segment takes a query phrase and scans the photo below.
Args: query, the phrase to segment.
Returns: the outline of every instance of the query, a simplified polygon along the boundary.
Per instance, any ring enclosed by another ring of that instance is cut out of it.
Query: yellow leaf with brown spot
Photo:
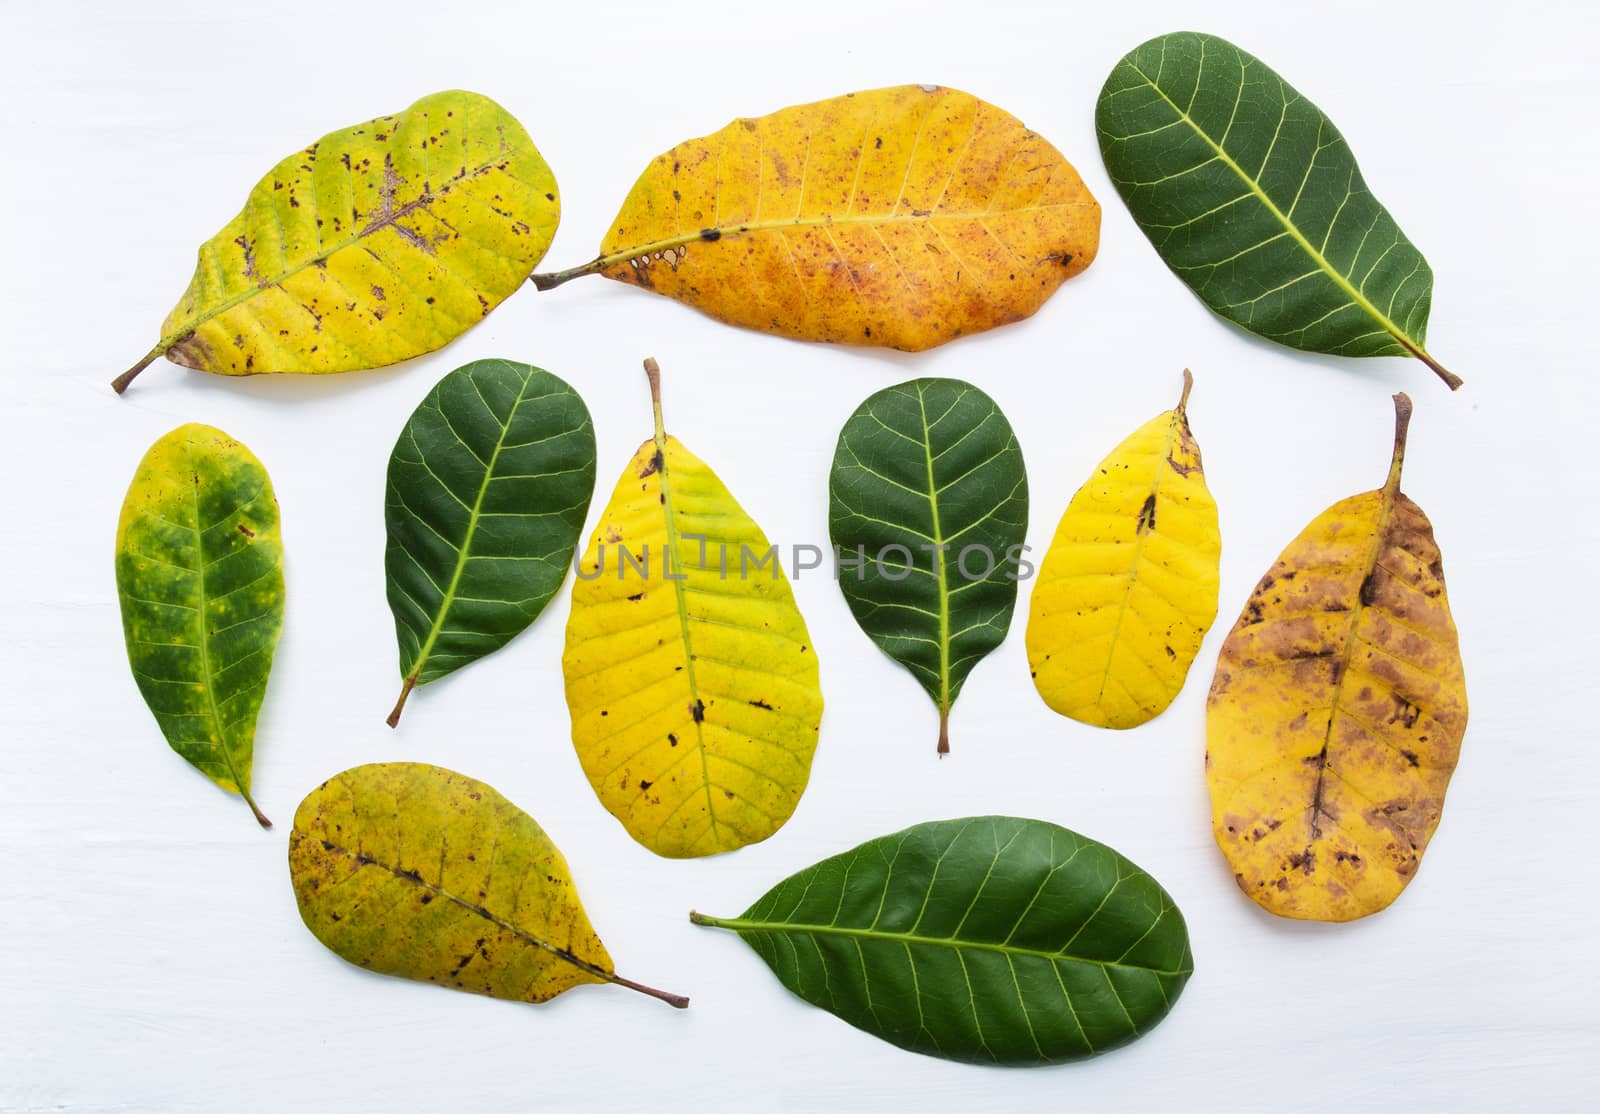
[[[577,570],[563,664],[574,746],[595,793],[634,839],[663,857],[706,856],[767,839],[791,816],[808,780],[823,708],[816,654],[773,546],[708,466],[664,431],[655,361],[645,361],[654,397],[655,435],[642,444],[622,474]]]
[[[1098,248],[1100,208],[1075,170],[1053,146],[1008,113],[965,92],[932,86],[909,85],[854,93],[731,123],[714,134],[680,144],[655,159],[635,183],[593,262],[533,279],[542,290],[594,272],[675,298],[725,322],[802,339],[918,350],[1031,316],[1064,281],[1088,267]]]
[[[1215,836],[1245,893],[1277,916],[1346,922],[1387,908],[1411,880],[1437,824],[1468,720],[1465,680],[1437,547],[1428,517],[1399,489],[1411,400],[1398,394],[1395,449],[1386,485],[1335,504],[1311,522],[1262,578],[1221,650],[1207,710],[1207,768]]]
[[[325,946],[348,961],[372,971],[513,1001],[542,1002],[585,983],[615,983],[684,1008],[689,1000],[620,977],[579,900],[565,858],[535,820],[482,781],[423,763],[396,762],[362,765],[337,774],[307,795],[296,812],[288,853],[291,878],[303,923]]]
[[[201,247],[191,285],[164,322],[157,346],[111,385],[120,393],[148,365],[162,355],[182,366],[223,375],[342,372],[383,366],[436,350],[470,328],[522,285],[542,257],[555,232],[560,210],[554,176],[519,122],[492,99],[457,89],[426,96],[403,111],[331,133],[282,160],[255,185],[239,215]]]
[[[1178,694],[1217,610],[1220,550],[1217,508],[1205,482],[1199,447],[1190,429],[1186,407],[1192,379],[1188,371],[1179,405],[1144,424],[1098,465],[1092,478],[1075,494],[1060,521],[1032,593],[1026,639],[1029,664],[1037,690],[1052,710],[1086,724],[1119,729],[1133,728],[1161,714]]]

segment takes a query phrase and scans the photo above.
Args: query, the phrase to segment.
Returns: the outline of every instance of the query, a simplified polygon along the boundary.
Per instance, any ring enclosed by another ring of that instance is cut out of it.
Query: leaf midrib
[[[719,918],[700,916],[701,923],[738,932],[759,932],[828,935],[895,943],[907,946],[942,947],[957,951],[966,950],[991,952],[1013,957],[1037,958],[1056,962],[1077,963],[1091,966],[1147,972],[1159,976],[1176,976],[1192,974],[1192,968],[1171,970],[1154,968],[1117,961],[1094,959],[1038,949],[945,937],[932,937],[914,933],[901,933],[834,925],[819,925],[790,922],[759,921],[742,918]]]
[[[948,714],[950,706],[950,633],[948,563],[940,520],[931,441],[932,434],[928,423],[923,385],[919,382],[917,388],[920,415],[923,432],[922,443],[925,455],[929,502],[937,576],[940,668],[939,672],[940,688],[939,707],[942,714]]]
[[[672,582],[685,657],[685,677],[689,691],[691,713],[702,774],[702,785],[713,842],[721,849],[720,826],[716,816],[703,728],[704,712],[696,675],[686,584],[679,555],[680,538],[671,493],[667,460],[667,436],[659,417],[660,411],[657,407],[657,426],[653,439],[660,462],[658,472],[665,531],[667,535],[667,552],[674,567],[681,571],[674,577],[669,569],[663,569],[663,575]]]
[[[1120,638],[1120,630],[1130,606],[1133,588],[1138,579],[1138,573],[1145,539],[1157,529],[1153,523],[1148,530],[1137,529],[1131,561],[1124,576],[1126,583],[1113,629],[1105,667],[1095,703],[1097,707],[1103,707],[1106,687],[1109,681]],[[1156,462],[1155,475],[1148,492],[1154,508],[1165,472],[1163,465],[1169,462],[1175,433],[1179,422],[1187,420],[1182,411],[1173,410],[1162,451]]]
[[[801,228],[860,225],[872,227],[895,224],[918,224],[941,220],[967,220],[982,221],[993,218],[1005,218],[1015,214],[1097,206],[1094,201],[1067,201],[1023,206],[1001,210],[966,213],[932,211],[925,215],[865,214],[828,215],[812,218],[797,217],[708,226],[705,230],[697,230],[603,254],[581,270],[602,271],[627,260],[706,240],[705,232],[716,233],[708,242],[756,233]]]
[[[216,701],[209,643],[208,625],[209,621],[208,607],[209,603],[206,587],[206,560],[199,493],[199,485],[197,481],[190,486],[194,518],[194,531],[199,565],[197,572],[198,605],[196,612],[198,631],[198,646],[202,665],[203,683],[211,718],[218,736],[218,748],[222,754],[235,788],[255,812],[256,807],[250,794],[247,780],[241,780],[232,750],[228,725],[221,715]],[[193,441],[186,438],[184,448],[193,473]]]
[[[1422,351],[1422,344],[1399,327],[1372,303],[1337,270],[1263,190],[1257,180],[1246,172],[1186,111],[1178,106],[1155,81],[1130,59],[1125,59],[1126,64],[1160,97],[1185,124],[1211,148],[1219,159],[1235,173],[1325,275],[1337,285],[1353,303],[1366,312],[1392,336],[1403,345],[1416,351]]]
[[[395,877],[448,900],[465,910],[488,921],[517,938],[562,960],[605,982],[618,982],[616,974],[588,961],[501,918],[483,906],[474,904],[437,885],[422,879],[419,872],[406,870],[386,863],[364,852],[347,848],[323,838],[321,843],[325,851],[343,855],[355,860],[359,867],[370,865],[385,870]]]
[[[421,684],[421,675],[453,604],[470,553],[471,545],[481,514],[483,502],[494,476],[495,466],[518,410],[527,399],[526,392],[536,369],[529,367],[523,378],[518,394],[502,426],[489,460],[484,466],[484,475],[469,513],[469,518],[450,581],[442,597],[436,617],[412,667],[406,674],[406,678]]]
[[[1370,550],[1357,591],[1355,603],[1349,612],[1349,622],[1337,678],[1334,682],[1323,744],[1318,755],[1318,766],[1310,810],[1310,843],[1314,844],[1321,836],[1319,821],[1322,811],[1323,791],[1327,774],[1329,750],[1333,741],[1334,726],[1339,717],[1345,683],[1358,640],[1357,633],[1361,618],[1368,606],[1363,599],[1363,589],[1376,570],[1382,550],[1394,504],[1399,493],[1397,476],[1380,491],[1381,501]]]

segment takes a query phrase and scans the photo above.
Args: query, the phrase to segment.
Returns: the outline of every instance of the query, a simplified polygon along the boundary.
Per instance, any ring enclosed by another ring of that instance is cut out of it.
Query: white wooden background
[[[804,1110],[1594,1108],[1600,1038],[1595,980],[1595,453],[1595,17],[1582,4],[1196,3],[634,3],[4,3],[0,5],[0,479],[5,509],[0,575],[0,1107],[7,1111]],[[707,861],[663,862],[631,842],[589,792],[569,744],[559,669],[566,595],[506,651],[414,696],[399,733],[383,726],[397,679],[383,580],[382,474],[398,427],[436,378],[471,358],[499,355],[546,365],[582,390],[597,422],[603,495],[650,423],[640,358],[653,353],[666,369],[668,420],[779,542],[826,542],[826,473],[839,424],[871,390],[923,373],[969,377],[998,399],[1017,428],[1031,472],[1031,544],[1041,553],[1069,496],[1108,447],[1174,399],[1182,366],[1198,375],[1190,410],[1224,522],[1222,612],[1176,705],[1134,733],[1103,733],[1053,716],[1030,689],[1020,630],[974,673],[953,716],[953,756],[934,760],[934,714],[916,683],[859,633],[833,583],[814,572],[796,585],[822,664],[828,708],[811,786],[791,824],[766,844]],[[120,400],[105,383],[146,350],[209,237],[271,162],[327,131],[457,85],[492,94],[522,119],[560,178],[564,214],[549,266],[587,261],[627,187],[653,154],[731,119],[859,88],[911,81],[957,85],[1015,112],[1067,153],[1105,206],[1101,258],[1030,321],[917,356],[804,345],[725,328],[667,301],[593,278],[545,295],[527,288],[449,349],[395,369],[341,377],[222,380],[158,363]],[[1394,388],[1417,399],[1405,485],[1437,527],[1465,658],[1473,715],[1443,821],[1416,882],[1389,912],[1342,928],[1275,921],[1239,895],[1211,838],[1202,769],[1203,699],[1218,644],[1256,578],[1311,515],[1384,477]],[[905,1054],[791,998],[737,939],[688,925],[689,908],[731,914],[800,865],[919,820],[994,811],[1046,817],[1110,843],[1156,874],[1187,914],[1198,970],[1171,1018],[1133,1047],[1081,1065],[1033,1071],[984,1070]],[[1451,396],[1418,363],[1305,357],[1252,339],[1215,320],[1163,267],[1108,184],[1092,130],[1094,96],[1120,54],[1153,34],[1189,27],[1221,33],[1266,59],[1330,113],[1351,139],[1372,185],[1434,265],[1431,348],[1468,382]],[[326,952],[299,924],[285,868],[286,831],[300,796],[331,772],[377,759],[427,759],[486,779],[541,820],[567,854],[590,912],[622,972],[694,997],[683,1013],[615,988],[583,988],[536,1009],[365,974]],[[152,439],[191,419],[216,424],[249,443],[271,470],[284,512],[288,618],[258,735],[256,784],[272,833],[167,750],[128,675],[112,583],[113,523],[133,466]]]

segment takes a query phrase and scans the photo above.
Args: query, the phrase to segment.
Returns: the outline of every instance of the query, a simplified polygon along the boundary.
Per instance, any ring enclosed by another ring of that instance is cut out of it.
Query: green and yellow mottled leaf
[[[809,778],[823,707],[815,651],[773,547],[712,470],[664,431],[656,365],[647,360],[655,406],[655,436],[644,442],[622,473],[577,571],[563,663],[574,746],[595,793],[635,840],[664,857],[696,857],[737,848],[772,836],[792,814]]]
[[[738,917],[720,918],[691,913],[692,922],[737,932],[793,994],[858,1028],[904,1049],[958,1061],[1024,1066],[1079,1060],[1120,1047],[1146,1034],[1169,1013],[1194,970],[1185,920],[1170,895],[1145,871],[1104,844],[1044,821],[999,815],[924,823],[874,840],[805,868],[781,882]]]
[[[1276,915],[1299,919],[1348,922],[1391,905],[1414,876],[1439,821],[1468,720],[1468,704],[1462,660],[1443,575],[1441,554],[1425,512],[1399,489],[1412,403],[1397,394],[1394,453],[1384,486],[1346,499],[1323,511],[1290,543],[1255,589],[1220,651],[1208,702],[1206,767],[1215,836],[1245,894]]]
[[[483,782],[421,762],[360,765],[329,779],[307,796],[297,810],[289,844],[290,875],[302,920],[315,937],[340,957],[369,970],[513,1001],[544,1002],[581,983],[614,983],[684,1008],[689,1000],[618,977],[580,902],[564,857],[534,819]]]
[[[428,95],[401,112],[331,133],[281,161],[255,185],[239,215],[201,247],[192,283],[162,326],[160,340],[142,361],[112,384],[119,391],[160,355],[186,367],[224,375],[342,372],[384,366],[437,349],[473,326],[524,282],[549,245],[560,215],[554,176],[518,121],[487,96],[456,90]]]
[[[594,435],[587,406],[566,381],[537,367],[503,360],[480,360],[456,369],[438,383],[408,420],[390,457],[385,510],[387,592],[400,647],[401,696],[387,722],[395,727],[412,687],[438,679],[505,645],[535,620],[566,578],[593,492],[595,473]]]
[[[1091,725],[1120,729],[1138,726],[1161,714],[1178,694],[1217,610],[1220,552],[1217,507],[1206,485],[1199,449],[1190,429],[1186,406],[1192,379],[1187,371],[1180,405],[1144,424],[1104,459],[1064,512],[1044,559],[1031,598],[1026,645],[1035,686],[1047,704],[1061,714]]]
[[[243,797],[263,827],[271,826],[249,795],[255,728],[283,621],[284,589],[278,508],[267,473],[254,454],[217,428],[193,424],[177,428],[157,441],[141,460],[124,502],[117,530],[115,570],[128,656],[137,685],[171,747],[220,786]]]
[[[1066,280],[1089,266],[1098,249],[1100,208],[1071,164],[1051,144],[1010,114],[965,92],[928,85],[908,85],[854,93],[733,122],[712,135],[687,141],[656,158],[638,179],[590,264],[533,279],[542,290],[594,273],[680,300],[723,322],[801,339],[919,350],[1031,316]]]

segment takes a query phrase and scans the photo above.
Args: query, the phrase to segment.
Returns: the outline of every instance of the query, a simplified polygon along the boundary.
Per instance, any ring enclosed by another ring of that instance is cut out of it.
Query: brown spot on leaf
[[[1141,534],[1146,533],[1154,529],[1156,522],[1156,504],[1155,495],[1152,491],[1146,498],[1139,512],[1137,526],[1137,532]]]

